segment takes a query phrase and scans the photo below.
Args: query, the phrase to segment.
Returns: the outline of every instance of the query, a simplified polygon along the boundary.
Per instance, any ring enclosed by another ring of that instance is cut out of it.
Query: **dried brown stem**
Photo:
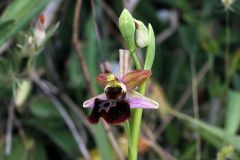
[[[118,17],[109,5],[103,0],[98,0],[100,4],[107,14],[112,20],[117,27],[118,27]]]
[[[146,141],[150,148],[160,157],[164,160],[176,160],[171,154],[166,151],[159,145],[155,142],[156,139],[154,134],[150,128],[144,123],[143,124],[143,128],[148,138]]]
[[[177,29],[179,25],[179,23],[178,12],[176,10],[172,10],[174,11],[171,11],[170,20],[170,26],[165,30],[158,35],[156,37],[156,41],[159,45],[161,43],[171,36]]]
[[[31,80],[35,83],[52,102],[63,118],[65,122],[73,136],[78,146],[80,151],[82,154],[84,159],[86,160],[90,160],[90,156],[88,151],[86,145],[85,145],[83,140],[79,134],[75,125],[73,121],[67,112],[64,108],[63,106],[54,94],[52,89],[49,88],[48,84],[43,81],[39,79],[37,74],[33,72],[31,72],[30,75]]]
[[[74,45],[77,52],[78,57],[82,68],[84,77],[86,81],[87,85],[89,91],[91,96],[93,97],[95,94],[90,82],[90,76],[88,71],[87,66],[84,60],[83,54],[81,50],[80,42],[78,38],[78,31],[79,27],[78,20],[79,22],[80,13],[82,2],[82,0],[77,0],[77,3],[75,7],[74,17],[73,28],[73,33],[72,37],[73,45]],[[110,127],[107,123],[103,123],[104,129],[105,129],[109,140],[119,160],[124,160],[124,157],[120,149],[112,131]],[[100,36],[98,30],[96,22],[95,23],[96,35],[99,41]],[[93,17],[96,18],[96,16],[94,10],[94,5],[93,1],[91,1],[91,5],[93,9]]]
[[[78,33],[79,25],[79,19],[80,13],[82,2],[82,0],[77,0],[77,4],[76,4],[74,13],[73,30],[72,41],[77,53],[79,60],[83,73],[87,86],[89,92],[92,97],[94,95],[94,91],[92,87],[91,88],[90,77],[87,67],[86,62],[84,60],[83,54],[81,50],[80,41],[78,38],[79,32]]]

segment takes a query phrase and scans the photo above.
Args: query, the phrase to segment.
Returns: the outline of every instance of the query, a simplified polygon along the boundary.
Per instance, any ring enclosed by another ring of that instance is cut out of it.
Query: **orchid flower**
[[[151,75],[151,70],[135,70],[128,73],[128,68],[129,52],[127,51],[120,50],[119,74],[117,76],[107,73],[99,74],[96,79],[99,84],[105,87],[103,93],[92,98],[88,100],[83,103],[83,107],[89,108],[93,108],[92,112],[88,118],[90,123],[97,123],[101,117],[108,123],[113,124],[118,124],[123,122],[131,117],[130,109],[135,108],[152,109],[156,109],[160,106],[158,103],[146,97],[135,91],[136,87],[147,80]]]

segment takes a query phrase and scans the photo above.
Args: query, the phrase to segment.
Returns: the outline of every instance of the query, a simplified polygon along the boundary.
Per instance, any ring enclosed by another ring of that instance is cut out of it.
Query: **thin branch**
[[[28,142],[27,137],[23,128],[19,120],[19,118],[18,120],[16,116],[14,116],[14,124],[18,130],[18,132],[20,136],[20,138],[21,138],[25,148],[25,150],[28,150],[29,149],[28,144]]]
[[[8,112],[7,126],[6,135],[6,140],[5,153],[6,155],[10,155],[11,154],[12,142],[12,131],[13,127],[14,111],[15,106],[14,102],[11,102],[8,108],[9,109]]]
[[[72,134],[75,140],[76,141],[80,151],[82,154],[85,160],[90,160],[90,156],[87,149],[86,145],[85,145],[83,140],[79,134],[74,123],[71,118],[68,114],[66,110],[65,110],[63,106],[56,97],[53,93],[53,91],[49,88],[47,84],[40,80],[36,74],[37,73],[31,72],[30,75],[31,80],[37,84],[37,85],[43,92],[53,103],[54,105],[57,109],[63,118],[65,122]]]
[[[117,156],[117,160],[125,160],[124,155],[122,152],[122,151],[119,146],[110,127],[105,121],[101,119],[101,121],[107,134],[108,138],[109,139],[112,146]]]
[[[94,136],[95,134],[91,126],[90,127],[90,123],[88,122],[86,117],[83,112],[79,109],[80,107],[69,97],[65,94],[64,93],[60,93],[60,96],[64,102],[68,105],[74,114],[80,119],[81,119],[81,120],[85,126],[89,129],[90,133]]]
[[[112,20],[117,27],[118,27],[118,17],[109,5],[103,0],[98,0],[100,4],[107,14]]]
[[[143,128],[148,138],[149,139],[146,139],[147,144],[148,144],[155,153],[164,160],[176,160],[171,154],[166,151],[159,145],[155,142],[156,140],[155,136],[154,134],[148,126],[144,123],[143,124]]]
[[[78,38],[79,32],[78,33],[79,25],[79,21],[80,13],[82,2],[82,0],[77,0],[77,4],[76,4],[74,13],[73,30],[72,41],[79,59],[80,63],[83,73],[87,86],[88,90],[89,91],[91,96],[94,95],[94,91],[92,87],[91,88],[90,77],[87,67],[86,62],[84,60],[83,54],[81,50],[80,42]]]
[[[139,0],[125,0],[123,1],[124,3],[124,8],[128,8],[127,9],[131,14],[133,12],[139,2]]]
[[[168,153],[159,145],[153,141],[147,139],[146,141],[147,143],[152,149],[155,153],[159,155],[160,158],[161,156],[163,160],[176,160],[173,156]]]
[[[98,44],[97,42],[98,46],[98,49],[100,49],[100,46],[99,46],[101,38],[100,35],[99,28],[98,28],[96,15],[95,6],[94,0],[90,0],[92,11],[93,20],[95,29],[96,37]]]
[[[73,43],[77,52],[81,67],[82,67],[84,77],[86,81],[87,85],[89,91],[91,96],[93,97],[95,94],[90,82],[90,76],[87,67],[86,63],[85,63],[83,55],[81,51],[80,42],[78,38],[78,32],[79,26],[78,24],[80,13],[82,2],[82,0],[77,0],[77,3],[75,7],[74,17],[73,28]],[[119,160],[123,160],[124,158],[123,153],[122,155],[121,150],[117,144],[117,142],[112,131],[111,130],[110,126],[106,123],[103,123],[104,129],[105,129],[109,140],[112,145],[114,150],[116,153]],[[95,23],[96,35],[99,41],[100,36],[98,30],[96,22]],[[93,10],[93,16],[95,20],[96,16],[94,9],[94,5],[93,1],[91,1],[91,5]]]
[[[178,18],[179,20],[178,16],[178,12],[176,10],[172,10],[174,11],[171,11],[170,16],[170,26],[165,30],[158,35],[156,37],[156,41],[159,45],[161,43],[171,36],[177,29],[179,25]]]

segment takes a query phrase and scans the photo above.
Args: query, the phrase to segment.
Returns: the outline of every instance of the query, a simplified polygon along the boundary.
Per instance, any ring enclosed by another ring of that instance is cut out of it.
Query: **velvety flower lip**
[[[104,87],[104,93],[91,98],[83,103],[83,107],[88,108],[93,108],[93,109],[88,119],[90,123],[97,123],[101,117],[108,123],[113,124],[118,124],[123,122],[131,117],[130,108],[156,109],[160,106],[158,103],[142,95],[135,90],[136,87],[141,84],[149,78],[152,74],[150,70],[135,70],[128,73],[126,65],[127,58],[124,54],[120,55],[120,73],[118,77],[117,77],[112,74],[108,73],[104,73],[97,75],[96,79],[99,84]]]

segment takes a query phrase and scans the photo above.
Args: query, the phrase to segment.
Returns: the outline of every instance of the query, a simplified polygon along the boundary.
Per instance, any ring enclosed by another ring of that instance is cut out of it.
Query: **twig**
[[[21,138],[25,148],[26,150],[30,149],[28,147],[27,141],[28,143],[27,137],[23,128],[19,120],[19,118],[18,120],[16,116],[14,116],[14,125],[17,127],[20,137]]]
[[[7,123],[6,139],[5,153],[6,155],[10,155],[11,151],[12,143],[12,131],[13,127],[14,111],[15,105],[13,101],[12,101],[9,106]]]
[[[158,35],[156,37],[156,42],[159,44],[166,40],[169,37],[176,31],[179,25],[178,22],[178,12],[176,10],[172,10],[174,11],[171,11],[170,20],[170,26],[165,30]]]
[[[192,92],[191,87],[190,85],[189,88],[188,86],[184,93],[181,97],[177,103],[173,108],[177,110],[177,111],[181,110],[184,105],[191,96]],[[202,67],[198,73],[197,73],[196,77],[198,84],[201,82],[208,71],[209,70],[209,66],[207,62],[202,66]],[[155,135],[156,135],[160,136],[163,131],[164,131],[171,122],[174,117],[173,118],[172,116],[168,118],[165,122],[166,123],[163,123],[157,131]]]
[[[118,17],[114,12],[110,6],[103,0],[98,0],[100,4],[105,11],[109,16],[117,27],[118,27]]]
[[[90,125],[90,123],[88,122],[86,117],[83,112],[79,109],[80,107],[69,97],[65,94],[64,93],[60,93],[60,96],[65,103],[69,106],[72,111],[83,123],[89,130],[94,137],[95,132],[94,134],[94,132]]]
[[[115,152],[117,156],[117,160],[125,160],[124,155],[122,152],[122,150],[120,149],[118,144],[110,127],[105,121],[101,119],[101,121],[103,125],[108,137]]]
[[[43,92],[54,104],[58,111],[59,111],[65,122],[72,134],[75,140],[76,141],[80,151],[82,154],[85,160],[90,160],[90,156],[88,152],[87,148],[77,130],[71,118],[68,114],[66,110],[65,110],[63,106],[52,92],[52,91],[48,86],[47,84],[40,80],[36,74],[37,73],[31,72],[30,75],[31,80],[37,84],[37,85]]]
[[[157,144],[153,141],[147,139],[146,141],[148,145],[152,148],[152,150],[156,153],[161,157],[162,157],[163,160],[177,160],[168,153],[159,145]]]
[[[89,123],[86,119],[85,115],[77,108],[79,108],[67,95],[63,94],[60,95],[65,102],[70,106],[70,108],[73,112],[75,114],[82,119],[84,124],[89,128],[90,132],[94,135],[94,133],[92,129],[89,125]],[[112,131],[110,127],[107,123],[102,120],[101,121],[103,124],[104,128],[111,143],[114,149],[117,153],[118,157],[121,157],[117,159],[121,160],[124,160],[124,157],[119,147],[117,142],[116,141]]]
[[[90,82],[90,76],[88,71],[87,66],[84,60],[84,58],[81,51],[80,42],[78,38],[78,31],[79,27],[78,22],[79,19],[82,2],[82,0],[77,0],[77,3],[75,9],[74,15],[73,30],[73,43],[75,47],[79,58],[80,64],[83,70],[83,74],[87,84],[87,86],[91,96],[94,96],[95,94]],[[121,150],[117,144],[117,142],[111,130],[111,129],[107,123],[103,123],[104,129],[105,129],[109,140],[112,145],[115,152],[119,160],[123,160],[124,158],[123,154],[122,154]],[[100,35],[99,34],[96,23],[95,22],[96,35],[98,39]],[[92,8],[94,8],[94,4],[92,0],[91,3]],[[93,15],[95,19],[95,13],[93,9]]]
[[[124,7],[128,9],[127,10],[131,13],[133,12],[139,1],[140,0],[125,0],[123,1],[124,3]]]
[[[147,144],[149,145],[156,154],[164,160],[176,160],[173,156],[166,151],[159,145],[155,142],[156,139],[154,134],[148,126],[144,123],[143,124],[143,128],[148,138],[149,139],[146,139]]]
[[[77,4],[76,4],[74,13],[73,30],[72,41],[79,59],[80,63],[83,73],[87,86],[88,90],[89,91],[91,96],[94,95],[94,91],[92,87],[91,88],[90,77],[87,67],[86,62],[84,60],[83,55],[81,49],[80,42],[78,38],[79,32],[78,33],[79,25],[78,25],[80,13],[82,2],[82,0],[77,0]]]
[[[92,11],[93,20],[95,29],[96,37],[98,44],[97,42],[98,48],[101,52],[100,48],[99,43],[100,45],[100,41],[101,39],[99,29],[97,23],[96,15],[95,6],[94,0],[90,0]]]

